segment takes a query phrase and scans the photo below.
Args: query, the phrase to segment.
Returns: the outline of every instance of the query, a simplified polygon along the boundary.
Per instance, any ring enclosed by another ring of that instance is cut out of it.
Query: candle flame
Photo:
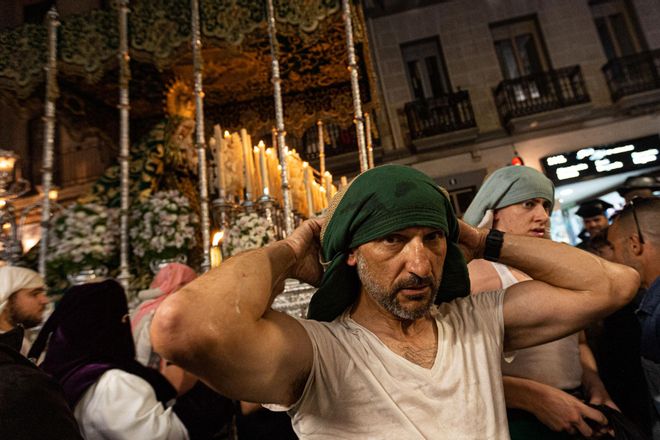
[[[224,137],[230,137],[230,134],[228,130],[225,130],[224,133]]]
[[[265,144],[263,140],[260,140],[258,144],[258,147],[261,148],[265,147]]]
[[[218,246],[219,244],[222,240],[224,236],[224,231],[218,231],[213,235],[212,242],[212,246]]]
[[[254,146],[253,148],[253,152],[255,153],[259,153],[260,149],[258,146]]]

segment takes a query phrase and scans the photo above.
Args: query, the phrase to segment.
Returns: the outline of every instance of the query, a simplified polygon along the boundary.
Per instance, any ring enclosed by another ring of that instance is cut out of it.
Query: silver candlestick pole
[[[44,123],[45,123],[44,134],[43,161],[42,173],[43,201],[41,215],[41,239],[38,266],[39,274],[46,279],[46,260],[48,249],[48,240],[50,217],[50,200],[49,196],[52,186],[52,181],[55,120],[55,102],[59,95],[57,80],[57,28],[60,24],[57,11],[53,7],[48,14],[48,62],[46,68],[46,93]]]
[[[368,169],[368,158],[365,140],[363,115],[360,95],[358,73],[358,69],[356,61],[352,24],[350,12],[350,4],[349,0],[342,0],[342,15],[345,25],[348,54],[348,68],[350,72],[354,111],[354,118],[356,126],[356,131],[358,146],[360,166],[360,171],[363,172]]]
[[[203,102],[204,95],[202,84],[202,65],[203,63],[201,49],[202,44],[201,40],[199,10],[199,4],[198,0],[191,0],[192,14],[192,35],[194,80],[194,84],[196,125],[196,145],[198,156],[199,180],[200,202],[200,209],[203,249],[203,257],[201,267],[203,272],[209,271],[210,267],[210,226],[208,200],[208,191],[206,157],[206,148],[204,134],[204,125]]]
[[[118,55],[119,65],[119,108],[120,128],[119,141],[120,151],[119,155],[120,173],[120,273],[118,279],[127,294],[129,293],[130,283],[129,258],[129,206],[130,202],[129,195],[129,146],[130,142],[129,129],[129,114],[130,108],[129,101],[130,59],[128,45],[128,31],[127,18],[129,11],[128,0],[120,0],[118,12],[119,28],[119,51]]]
[[[274,87],[275,114],[276,122],[278,152],[280,160],[281,170],[281,182],[283,205],[285,234],[288,236],[293,232],[294,227],[293,222],[292,203],[288,179],[286,156],[285,135],[282,98],[281,93],[281,82],[279,68],[278,55],[279,47],[276,38],[276,33],[273,0],[267,0],[268,14],[268,31],[269,35],[272,60],[272,80]]]

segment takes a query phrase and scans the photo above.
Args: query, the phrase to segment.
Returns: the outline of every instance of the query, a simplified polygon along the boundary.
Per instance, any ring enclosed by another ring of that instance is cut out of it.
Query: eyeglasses
[[[657,197],[649,196],[651,197],[635,197],[625,204],[624,207],[610,218],[613,224],[615,223],[617,218],[630,212],[631,213],[635,223],[636,229],[640,244],[646,244],[642,233],[637,213],[637,208],[638,208],[657,199]],[[609,227],[604,232],[604,240],[608,243],[612,244],[609,239]]]
[[[645,243],[637,215],[636,208],[643,204],[646,201],[652,199],[651,197],[634,197],[625,205],[619,214],[620,215],[626,212],[631,211],[636,227],[637,232],[639,239],[640,245]]]
[[[636,201],[637,199],[637,204],[643,200],[641,200],[635,197],[634,198],[630,200],[629,204],[631,207],[632,212],[640,242],[642,244],[644,244],[644,241],[639,222],[635,206]]]

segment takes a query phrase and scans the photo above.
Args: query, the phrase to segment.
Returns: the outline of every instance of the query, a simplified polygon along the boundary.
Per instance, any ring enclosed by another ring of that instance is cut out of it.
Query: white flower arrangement
[[[133,253],[137,256],[148,260],[173,258],[181,254],[187,254],[189,250],[195,246],[196,242],[195,228],[199,221],[190,204],[188,198],[176,190],[158,191],[144,202],[135,207],[131,215],[131,223],[130,234]]]
[[[119,233],[118,210],[93,203],[83,204],[77,203],[68,207],[56,215],[53,221],[54,225],[52,233],[49,237],[49,250],[48,261],[51,266],[57,268],[65,273],[70,273],[87,268],[96,268],[103,265],[111,265],[117,256],[117,248],[119,240]]]
[[[268,221],[264,218],[259,217],[257,213],[243,213],[237,217],[229,232],[224,244],[224,248],[229,257],[245,250],[260,248],[275,240],[275,235],[273,230]]]

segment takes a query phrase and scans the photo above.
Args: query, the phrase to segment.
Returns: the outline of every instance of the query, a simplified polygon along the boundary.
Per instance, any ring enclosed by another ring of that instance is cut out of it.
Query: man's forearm
[[[529,379],[512,376],[502,376],[506,407],[509,408],[520,409],[534,413],[539,405],[544,401],[544,392],[551,387]]]
[[[562,243],[556,243],[549,240],[509,234],[505,234],[499,262],[512,266],[526,273],[533,279],[545,282],[553,286],[576,291],[587,291],[610,292],[617,281],[617,275],[626,269],[619,265],[608,262],[589,253]],[[625,281],[631,278],[623,276]]]

